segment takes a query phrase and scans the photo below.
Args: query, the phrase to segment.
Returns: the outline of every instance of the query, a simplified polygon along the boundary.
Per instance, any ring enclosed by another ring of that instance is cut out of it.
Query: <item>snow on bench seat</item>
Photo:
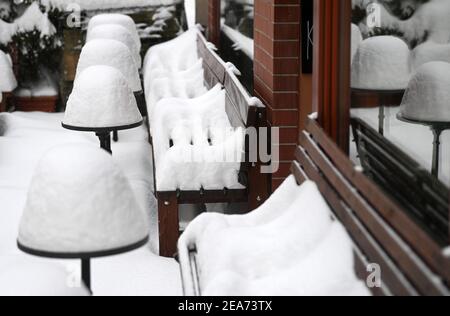
[[[332,220],[332,213],[314,183],[308,181],[299,187],[291,175],[266,203],[249,215],[239,216],[228,216],[216,214],[204,214],[197,218],[186,230],[179,241],[180,259],[181,264],[189,264],[189,249],[196,249],[196,262],[198,266],[200,287],[203,295],[273,296],[282,295],[367,295],[368,291],[355,275],[352,242],[341,224]],[[192,294],[191,276],[183,275],[186,294]]]

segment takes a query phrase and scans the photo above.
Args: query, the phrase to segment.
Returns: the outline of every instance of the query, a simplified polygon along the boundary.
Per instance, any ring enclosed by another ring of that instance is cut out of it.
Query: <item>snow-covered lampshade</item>
[[[400,114],[403,118],[416,121],[441,122],[450,122],[450,63],[437,61],[427,63],[418,68],[415,74],[409,84],[402,102]]]
[[[402,39],[392,36],[375,36],[367,39],[360,43],[357,51],[353,59],[352,67],[351,84],[353,89],[378,90],[404,90],[407,86],[411,74],[410,65],[410,50],[408,46]]]
[[[137,30],[136,25],[132,18],[126,15],[114,13],[110,14],[100,14],[95,16],[90,19],[88,26],[88,33],[94,28],[100,25],[109,24],[118,24],[124,27],[129,31],[132,36],[139,51],[141,50],[141,41]]]
[[[29,191],[25,208],[20,224],[18,241],[21,247],[57,256],[79,258],[80,256],[88,257],[94,254],[109,252],[143,243],[148,238],[148,230],[145,214],[138,205],[129,183],[118,166],[114,162],[110,155],[99,149],[89,144],[72,144],[56,147],[51,150],[43,157],[35,170]]]
[[[127,81],[120,71],[113,67],[101,65],[87,67],[82,73],[78,75],[74,84],[74,88],[69,98],[63,122],[64,126],[70,129],[85,131],[97,131],[101,129],[110,131],[126,129],[139,126],[142,122],[142,117],[138,109],[133,92],[129,86]]]
[[[0,49],[0,93],[3,92],[12,92],[17,86],[17,82],[15,76],[13,72],[12,63],[11,59],[2,51]]]
[[[134,92],[142,91],[142,86],[141,84],[138,70],[131,52],[127,46],[117,40],[103,39],[97,39],[89,42],[83,47],[78,64],[77,71],[77,77],[86,69],[92,66],[101,65],[109,66],[117,68],[127,80],[130,87]]]
[[[123,253],[139,248],[148,241],[148,226],[144,211],[139,207],[128,181],[120,169],[106,152],[88,144],[72,144],[56,147],[47,152],[36,167],[29,190],[27,200],[19,228],[18,245],[21,250],[32,255],[51,258],[82,259],[82,275],[85,285],[90,289],[90,259]]]
[[[133,55],[137,68],[141,68],[142,63],[142,59],[140,54],[140,50],[135,41],[131,33],[124,27],[118,24],[104,24],[95,27],[91,29],[88,33],[87,38],[87,42],[98,39],[110,39],[119,41],[126,45],[129,48]]]

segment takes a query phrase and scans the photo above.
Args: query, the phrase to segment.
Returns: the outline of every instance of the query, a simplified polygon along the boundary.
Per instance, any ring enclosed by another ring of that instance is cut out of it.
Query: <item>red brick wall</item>
[[[289,174],[289,168],[294,156],[294,152],[298,136],[300,98],[299,94],[300,56],[300,0],[256,0],[255,5],[255,61],[254,65],[255,77],[255,93],[268,107],[268,122],[270,126],[280,127],[280,171],[273,175],[272,186],[274,190]]]
[[[219,0],[209,0],[208,3],[208,28],[207,32],[208,36],[208,40],[213,43],[217,46],[219,45],[220,35],[220,9],[221,1]]]

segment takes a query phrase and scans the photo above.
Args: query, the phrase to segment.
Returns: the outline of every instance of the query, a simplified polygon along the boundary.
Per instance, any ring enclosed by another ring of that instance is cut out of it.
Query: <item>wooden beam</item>
[[[313,108],[318,109],[318,121],[327,133],[338,145],[343,151],[348,152],[349,148],[349,133],[350,111],[351,96],[350,89],[350,57],[351,35],[351,0],[315,0],[314,13],[314,60],[313,83]]]
[[[221,1],[219,0],[209,0],[208,13],[208,41],[212,42],[214,44],[218,47],[219,47],[220,41],[220,37],[221,27],[220,23],[221,11]]]

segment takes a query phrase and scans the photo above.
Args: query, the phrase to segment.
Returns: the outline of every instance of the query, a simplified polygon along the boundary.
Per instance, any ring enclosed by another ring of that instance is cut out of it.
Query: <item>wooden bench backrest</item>
[[[336,216],[344,225],[354,241],[356,258],[356,267],[358,274],[362,279],[366,279],[369,274],[366,269],[369,264],[377,264],[381,269],[382,288],[373,288],[374,295],[449,295],[450,273],[450,256],[446,255],[443,248],[436,243],[401,207],[392,200],[375,184],[356,168],[349,159],[325,133],[314,120],[309,120],[305,131],[300,134],[300,144],[296,151],[295,160],[292,166],[292,171],[299,184],[308,179],[316,182],[321,192],[333,210]]]
[[[225,89],[227,97],[226,102],[226,109],[230,122],[233,127],[256,127],[261,126],[265,115],[265,109],[262,103],[256,98],[252,98],[240,82],[234,73],[231,65],[226,64],[214,50],[210,48],[208,43],[202,34],[199,32],[197,40],[197,45],[199,57],[203,59],[204,75],[206,85],[211,88],[220,83]]]

